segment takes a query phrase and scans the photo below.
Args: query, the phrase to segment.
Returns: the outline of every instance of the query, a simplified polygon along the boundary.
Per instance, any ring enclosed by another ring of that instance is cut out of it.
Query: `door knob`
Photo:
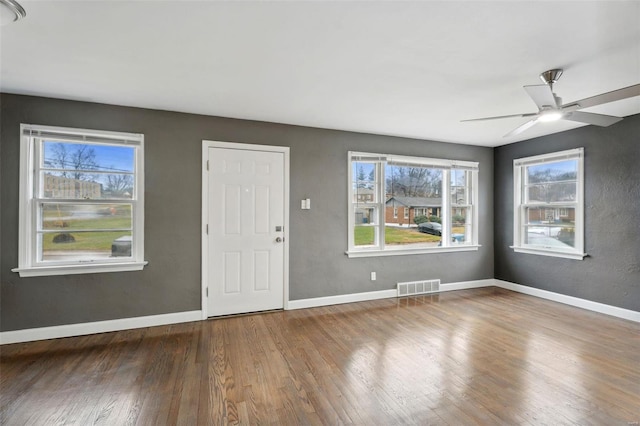
[[[275,241],[279,243],[283,241],[284,240],[280,237],[277,237]]]

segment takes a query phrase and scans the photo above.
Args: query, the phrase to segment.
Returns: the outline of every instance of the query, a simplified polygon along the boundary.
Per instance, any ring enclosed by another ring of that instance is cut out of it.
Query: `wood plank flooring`
[[[236,317],[80,337],[1,346],[0,424],[5,425],[196,425],[220,424],[335,425],[344,424],[367,425],[425,424],[442,425],[630,425],[640,421],[640,324],[574,308],[496,288],[485,288],[440,294]]]

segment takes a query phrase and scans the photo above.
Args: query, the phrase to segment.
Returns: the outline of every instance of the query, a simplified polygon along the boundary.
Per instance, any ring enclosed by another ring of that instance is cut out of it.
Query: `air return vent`
[[[439,291],[440,283],[439,278],[434,280],[430,280],[407,282],[397,283],[397,287],[398,297],[414,295],[437,292]]]

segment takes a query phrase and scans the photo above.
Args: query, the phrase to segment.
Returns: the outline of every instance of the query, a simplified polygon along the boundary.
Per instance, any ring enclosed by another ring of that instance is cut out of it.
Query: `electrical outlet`
[[[376,272],[371,272],[371,280],[374,281],[376,280]]]

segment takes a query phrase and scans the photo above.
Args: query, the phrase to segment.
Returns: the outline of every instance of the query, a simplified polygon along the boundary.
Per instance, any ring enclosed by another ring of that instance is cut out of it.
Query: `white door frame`
[[[208,160],[209,148],[221,148],[251,151],[257,151],[283,153],[284,157],[284,235],[283,305],[285,310],[289,310],[289,240],[290,236],[289,227],[289,218],[290,162],[289,158],[290,148],[288,147],[238,143],[203,140],[202,155],[202,205],[201,246],[202,251],[201,258],[201,268],[202,284],[201,293],[202,319],[208,319],[208,303],[207,288],[209,284],[208,271],[207,267],[209,256],[208,243],[207,224],[209,216],[208,177]]]

